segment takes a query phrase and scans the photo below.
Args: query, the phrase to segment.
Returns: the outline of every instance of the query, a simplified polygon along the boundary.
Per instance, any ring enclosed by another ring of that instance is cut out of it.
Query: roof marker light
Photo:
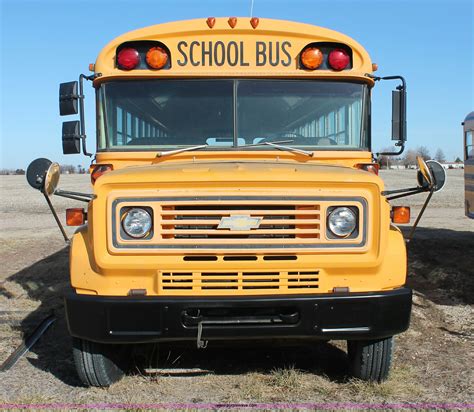
[[[164,67],[168,61],[168,56],[167,52],[161,47],[158,46],[150,48],[146,54],[146,61],[149,66],[150,67],[154,69],[160,69]]]
[[[323,54],[319,48],[313,47],[305,48],[301,54],[301,62],[305,68],[312,70],[316,69],[322,64],[323,60]]]
[[[254,17],[250,19],[250,23],[253,28],[256,29],[257,25],[258,27],[259,22],[259,18],[255,17]]]
[[[348,54],[345,50],[338,48],[339,49],[335,49],[330,52],[328,58],[328,62],[330,66],[333,70],[340,71],[344,69],[348,66],[350,62],[350,58]]]
[[[215,24],[215,20],[217,20],[213,17],[208,17],[206,21],[206,22],[208,26],[208,27],[212,29],[213,28]]]
[[[228,23],[231,28],[234,28],[236,26],[237,22],[237,18],[235,17],[231,17],[228,19]]]
[[[117,62],[120,69],[131,70],[138,66],[140,62],[140,55],[136,49],[129,47],[121,49],[117,56]]]

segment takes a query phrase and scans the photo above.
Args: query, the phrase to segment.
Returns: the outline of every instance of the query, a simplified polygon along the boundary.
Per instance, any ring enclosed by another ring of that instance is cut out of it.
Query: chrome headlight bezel
[[[339,206],[335,206],[328,208],[327,213],[327,234],[330,239],[343,239],[354,238],[358,236],[359,222],[359,217],[358,208],[353,206],[346,206],[343,205]],[[336,219],[343,219],[345,215],[347,224],[345,225],[347,226],[343,231],[335,222]]]
[[[151,209],[147,207],[136,206],[127,208],[122,211],[121,222],[121,229],[123,237],[131,239],[141,239],[149,237],[152,233],[153,225],[153,215]],[[141,225],[141,230],[138,232],[133,232],[130,227],[131,222],[129,221],[134,218],[135,227],[140,227]],[[141,223],[138,226],[137,223]]]

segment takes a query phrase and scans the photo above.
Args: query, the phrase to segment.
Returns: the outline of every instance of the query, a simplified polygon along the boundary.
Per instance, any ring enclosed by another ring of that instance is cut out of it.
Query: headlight
[[[122,226],[125,233],[131,237],[136,238],[141,238],[146,236],[149,232],[152,226],[152,219],[150,213],[144,209],[140,208],[132,208],[125,213],[122,220]]]
[[[357,224],[357,218],[355,212],[348,207],[337,207],[331,211],[328,217],[328,226],[330,231],[335,235],[339,237],[346,237],[350,235],[356,228]]]

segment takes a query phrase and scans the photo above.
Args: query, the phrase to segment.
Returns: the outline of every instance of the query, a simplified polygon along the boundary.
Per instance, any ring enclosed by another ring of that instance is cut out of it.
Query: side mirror
[[[62,131],[62,138],[63,154],[78,154],[81,152],[80,143],[81,145],[80,122],[78,121],[70,121],[66,122],[63,122]]]
[[[377,153],[377,156],[398,156],[403,153],[407,139],[406,108],[406,101],[407,97],[406,90],[406,80],[401,76],[398,75],[394,76],[389,76],[381,77],[371,76],[375,81],[386,80],[400,80],[401,84],[392,91],[392,140],[396,140],[395,146],[401,147],[398,151],[383,152]]]
[[[78,113],[78,102],[79,98],[78,89],[78,81],[71,81],[73,82],[62,83],[60,84],[59,97],[60,116],[76,114]]]
[[[396,140],[404,143],[407,139],[406,128],[406,89],[402,87],[392,91],[392,140]]]

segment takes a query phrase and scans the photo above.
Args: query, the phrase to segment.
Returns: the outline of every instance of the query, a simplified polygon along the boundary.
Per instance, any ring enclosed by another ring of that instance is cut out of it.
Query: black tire
[[[103,387],[107,387],[121,379],[124,375],[130,360],[130,351],[128,347],[124,345],[119,345],[103,344],[89,341],[77,338],[73,338],[73,356],[77,372],[82,383],[86,386]]]
[[[348,341],[348,356],[350,372],[352,376],[366,381],[381,382],[387,379],[391,368],[393,348],[393,336],[385,339],[365,341]]]

